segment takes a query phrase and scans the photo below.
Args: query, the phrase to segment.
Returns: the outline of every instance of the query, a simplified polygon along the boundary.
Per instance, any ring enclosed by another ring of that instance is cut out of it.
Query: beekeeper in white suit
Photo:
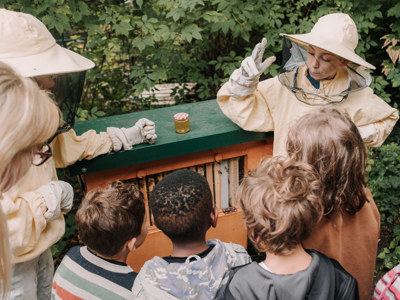
[[[92,129],[77,137],[73,130],[64,125],[59,128],[57,136],[45,147],[48,154],[52,148],[53,156],[42,162],[40,166],[31,166],[26,175],[20,179],[18,183],[7,192],[3,194],[0,202],[6,215],[12,254],[13,274],[11,292],[11,299],[50,299],[52,279],[54,269],[50,246],[57,242],[63,235],[65,230],[65,223],[62,213],[72,208],[73,190],[68,183],[57,180],[56,168],[63,168],[83,159],[90,159],[113,150],[118,152],[121,148],[128,150],[138,143],[154,143],[157,139],[154,122],[146,119],[139,119],[131,128],[119,128],[109,127],[106,132],[97,133]],[[0,61],[7,63],[21,75],[35,80],[42,89],[51,89],[54,84],[55,77],[59,74],[84,71],[94,67],[94,63],[80,55],[57,45],[55,40],[43,23],[31,15],[4,9],[0,9]]]
[[[358,42],[358,35],[355,23],[347,14],[339,13],[322,16],[314,26],[310,33],[293,35],[289,34],[283,34],[283,62],[278,76],[259,82],[260,75],[275,61],[275,57],[270,57],[263,61],[263,55],[267,42],[265,38],[255,47],[251,56],[244,59],[240,67],[232,73],[228,82],[224,84],[218,93],[217,98],[220,107],[226,116],[242,128],[249,131],[274,131],[274,155],[286,155],[286,140],[291,121],[319,106],[332,106],[346,113],[357,126],[366,146],[377,147],[381,145],[390,133],[399,117],[397,109],[393,108],[373,93],[372,89],[368,87],[372,79],[365,69],[376,69],[354,52]]]

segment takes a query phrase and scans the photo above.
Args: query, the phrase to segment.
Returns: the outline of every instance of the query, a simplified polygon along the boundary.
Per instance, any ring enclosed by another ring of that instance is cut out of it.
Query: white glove
[[[44,214],[45,219],[48,221],[54,220],[58,218],[63,211],[65,213],[71,210],[73,202],[73,198],[74,194],[72,186],[68,183],[63,181],[52,181],[47,184],[42,186],[35,191],[39,193],[43,196],[47,207],[47,211]]]
[[[255,91],[257,87],[259,80],[260,75],[264,73],[267,68],[276,60],[275,56],[270,57],[263,61],[262,60],[265,49],[267,43],[267,39],[263,38],[261,42],[257,44],[253,50],[252,55],[244,59],[241,64],[241,67],[235,70],[230,77],[228,87],[227,87],[230,94],[232,96],[239,98],[249,95]]]
[[[133,127],[128,128],[124,128],[108,127],[107,131],[113,143],[113,151],[119,151],[123,147],[124,150],[130,150],[134,144],[147,143],[152,144],[156,142],[157,136],[155,133],[155,123],[147,119],[143,118],[137,121]]]
[[[376,137],[376,129],[374,124],[367,124],[369,125],[365,125],[357,127],[358,130],[364,142],[373,142]]]

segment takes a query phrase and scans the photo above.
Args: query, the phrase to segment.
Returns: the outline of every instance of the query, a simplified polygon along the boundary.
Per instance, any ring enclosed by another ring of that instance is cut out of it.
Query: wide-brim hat
[[[25,13],[11,11],[4,9],[0,9],[0,60],[6,63],[12,67],[21,75],[25,77],[31,77],[54,74],[70,73],[84,71],[92,68],[96,65],[92,61],[79,54],[62,47],[57,44],[54,38],[43,23],[33,16]]]
[[[287,34],[281,33],[280,35],[286,37],[299,44],[311,45],[332,53],[358,65],[371,69],[376,69],[373,65],[367,62],[354,52],[358,43],[358,34],[356,25],[349,15],[342,13],[334,13],[323,16],[319,19],[312,29],[310,33],[302,34]]]

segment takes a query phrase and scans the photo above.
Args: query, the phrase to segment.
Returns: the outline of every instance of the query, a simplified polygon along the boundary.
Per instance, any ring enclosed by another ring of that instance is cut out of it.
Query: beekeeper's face
[[[49,91],[53,88],[55,84],[55,80],[57,76],[58,75],[44,75],[42,76],[38,76],[34,78],[38,84],[41,89]]]
[[[307,57],[307,64],[311,77],[318,81],[322,80],[326,80],[333,79],[336,74],[338,69],[346,65],[347,61],[331,53],[321,49],[315,47],[309,46]]]

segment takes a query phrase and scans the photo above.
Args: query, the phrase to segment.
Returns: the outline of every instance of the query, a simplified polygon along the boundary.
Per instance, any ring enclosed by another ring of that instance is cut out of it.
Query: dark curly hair
[[[213,204],[211,190],[205,177],[196,172],[186,169],[182,169],[173,172],[162,179],[154,188],[151,194],[149,204],[156,226],[161,230],[174,242],[184,242],[204,238],[206,232],[211,224],[210,214],[213,208]]]

